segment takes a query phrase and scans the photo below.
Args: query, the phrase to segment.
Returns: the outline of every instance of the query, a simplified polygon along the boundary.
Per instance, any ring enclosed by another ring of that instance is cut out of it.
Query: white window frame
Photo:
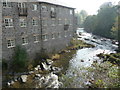
[[[47,19],[45,17],[42,21],[43,26],[47,26]]]
[[[11,48],[15,47],[15,40],[13,39],[7,39],[7,48]]]
[[[37,11],[38,9],[38,5],[37,4],[33,4],[33,11]]]
[[[34,43],[38,43],[39,41],[39,35],[33,35],[34,39]]]
[[[47,6],[43,5],[42,4],[41,9],[43,12],[47,12]]]
[[[48,39],[48,34],[44,34],[43,36],[42,34],[42,39],[43,41],[47,41]]]
[[[34,26],[38,26],[38,20],[36,19],[32,19],[32,25]]]
[[[21,8],[26,8],[26,4],[24,3],[18,3],[18,7]]]
[[[65,37],[67,37],[67,31],[65,31]]]
[[[22,45],[24,45],[28,44],[28,37],[22,37]]]
[[[13,27],[13,19],[11,18],[4,18],[4,21],[5,27]]]
[[[52,39],[55,39],[55,33],[52,33],[51,37],[52,35]]]
[[[70,15],[73,15],[73,10],[70,10]]]
[[[55,26],[55,19],[52,19],[52,22],[51,26]]]
[[[53,7],[51,7],[51,11],[54,12],[55,12],[55,8]]]
[[[61,35],[59,31],[58,36],[58,38],[61,38]]]
[[[4,0],[2,1],[3,3],[3,8],[11,8],[11,2],[8,2],[8,0]]]
[[[27,27],[27,23],[25,18],[20,18],[19,21],[20,27]]]
[[[59,18],[58,21],[58,25],[62,25],[62,21],[61,23],[62,19]]]

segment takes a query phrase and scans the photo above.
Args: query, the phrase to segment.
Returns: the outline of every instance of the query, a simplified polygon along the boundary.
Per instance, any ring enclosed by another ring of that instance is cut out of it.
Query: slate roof
[[[70,8],[75,8],[65,3],[61,2],[59,1],[61,0],[38,0],[36,1],[47,3],[57,5]]]

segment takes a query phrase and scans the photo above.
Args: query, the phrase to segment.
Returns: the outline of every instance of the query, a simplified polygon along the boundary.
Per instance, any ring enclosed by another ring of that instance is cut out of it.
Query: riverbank
[[[69,66],[69,62],[72,57],[73,57],[76,52],[77,49],[79,49],[87,47],[93,47],[93,45],[88,44],[80,40],[74,39],[71,42],[71,46],[66,48],[66,49],[59,52],[55,54],[51,55],[52,56],[48,59],[46,59],[45,62],[42,63],[42,68],[41,67],[41,65],[37,65],[36,67],[29,68],[32,70],[27,72],[21,73],[16,73],[13,75],[6,75],[7,81],[8,81],[5,85],[5,82],[3,87],[8,88],[37,88],[35,87],[42,88],[48,87],[52,88],[57,87],[57,88],[61,87],[59,86],[61,82],[59,82],[58,76],[60,76],[65,73]],[[54,83],[55,86],[53,86],[52,87],[52,83]],[[53,79],[53,81],[50,81],[48,80]],[[56,79],[54,79],[52,78],[56,77]],[[44,67],[44,70],[41,70],[43,69]],[[37,77],[37,81],[36,79]],[[44,81],[44,85],[43,83]],[[47,63],[46,61],[47,60]]]
[[[101,53],[101,54],[96,55],[103,59],[104,60],[100,63],[96,62],[92,64],[93,68],[89,69],[89,72],[91,69],[91,73],[95,73],[94,74],[93,76],[94,80],[90,80],[91,84],[91,86],[89,87],[96,88],[120,88],[120,71],[119,73],[120,69],[120,53],[116,53],[106,54]]]

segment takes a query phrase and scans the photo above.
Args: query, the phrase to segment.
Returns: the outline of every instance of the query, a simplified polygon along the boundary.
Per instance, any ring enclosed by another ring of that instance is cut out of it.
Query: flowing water
[[[86,69],[83,68],[93,67],[92,66],[93,61],[98,61],[98,62],[102,61],[95,55],[102,53],[108,54],[111,53],[115,53],[115,48],[116,50],[117,46],[118,45],[112,44],[112,40],[108,39],[98,36],[93,35],[90,33],[88,33],[81,29],[77,30],[78,37],[79,37],[78,39],[82,40],[90,44],[92,44],[96,46],[93,48],[85,48],[77,50],[76,54],[73,57],[70,61],[69,63],[69,67],[67,71],[66,72],[66,76],[69,77],[74,77],[74,78],[73,82],[70,83],[74,83],[73,87],[79,88],[86,87],[86,84],[88,84],[87,80],[90,78],[94,78],[91,76],[93,76],[91,72],[90,74]],[[80,32],[80,36],[79,34]]]

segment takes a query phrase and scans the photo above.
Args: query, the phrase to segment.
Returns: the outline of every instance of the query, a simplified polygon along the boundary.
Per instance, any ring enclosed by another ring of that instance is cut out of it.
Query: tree
[[[78,25],[79,27],[83,27],[83,23],[86,18],[88,15],[86,11],[85,10],[81,10],[81,11],[76,13],[76,15],[78,19]]]
[[[94,16],[88,16],[85,20],[83,24],[84,28],[87,32],[93,32],[94,29],[96,25],[96,15],[92,15]]]
[[[95,30],[92,32],[95,34],[100,35],[104,37],[111,38],[111,29],[115,21],[116,15],[117,17],[116,8],[115,8],[111,5],[105,4],[100,7],[103,7],[99,9],[97,16],[97,20]]]
[[[25,49],[20,47],[21,46],[16,46],[13,58],[12,65],[12,69],[17,72],[20,71],[25,71],[22,69],[25,69],[27,64],[27,53]]]

